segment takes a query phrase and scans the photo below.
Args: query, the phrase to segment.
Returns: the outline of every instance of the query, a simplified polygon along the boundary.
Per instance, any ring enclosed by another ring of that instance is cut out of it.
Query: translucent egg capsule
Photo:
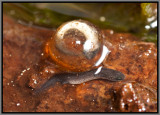
[[[49,41],[46,46],[46,50],[50,57],[57,65],[64,70],[69,71],[77,72],[81,71],[85,71],[90,70],[96,66],[100,65],[98,64],[97,63],[101,57],[103,50],[103,40],[102,35],[99,29],[94,25],[87,21],[81,20],[72,20],[74,21],[70,21],[63,24],[56,30],[56,32]]]

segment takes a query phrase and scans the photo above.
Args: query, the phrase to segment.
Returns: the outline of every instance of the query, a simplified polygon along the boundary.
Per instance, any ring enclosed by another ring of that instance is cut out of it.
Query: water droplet
[[[15,104],[18,106],[20,106],[20,103]]]
[[[100,19],[101,22],[103,22],[107,19],[103,16],[101,16]]]

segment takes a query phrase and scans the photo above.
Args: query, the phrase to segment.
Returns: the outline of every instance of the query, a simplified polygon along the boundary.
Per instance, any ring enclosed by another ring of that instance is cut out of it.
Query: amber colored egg
[[[77,72],[90,70],[99,65],[96,65],[97,62],[100,58],[102,54],[103,46],[103,39],[102,35],[100,31],[96,26],[91,23],[87,21],[81,20],[74,20],[65,23],[60,26],[53,35],[51,39],[48,42],[46,46],[46,50],[48,53],[51,59],[62,69],[66,71],[70,71]]]

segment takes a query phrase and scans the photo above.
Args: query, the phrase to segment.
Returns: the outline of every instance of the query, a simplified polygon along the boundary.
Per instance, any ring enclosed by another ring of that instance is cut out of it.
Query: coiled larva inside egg
[[[70,21],[63,24],[56,30],[56,32],[52,37],[47,44],[48,44],[46,47],[46,51],[48,52],[51,59],[61,68],[67,71],[74,71],[76,72],[81,71],[85,71],[90,70],[95,67],[96,62],[99,60],[102,54],[103,46],[102,40],[103,41],[102,35],[100,31],[96,26],[91,23],[87,21],[81,20],[72,20],[74,21]]]

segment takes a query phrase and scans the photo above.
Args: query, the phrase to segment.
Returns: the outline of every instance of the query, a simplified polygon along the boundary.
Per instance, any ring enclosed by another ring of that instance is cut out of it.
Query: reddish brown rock
[[[119,105],[120,107],[120,111],[125,112],[136,112],[134,111],[141,112],[153,112],[157,111],[157,94],[156,90],[153,89],[138,83],[126,83],[121,90],[121,96]]]
[[[44,45],[46,40],[51,37],[54,31],[48,29],[44,29],[35,27],[30,27],[23,25],[19,24],[14,21],[9,17],[3,15],[3,111],[6,112],[75,112],[142,112],[157,112],[157,98],[155,95],[157,92],[157,50],[156,46],[152,43],[147,43],[139,41],[136,37],[130,34],[125,34],[115,33],[111,30],[107,30],[103,31],[106,37],[105,40],[105,44],[111,51],[111,52],[103,63],[104,67],[110,68],[121,71],[126,77],[124,81],[118,82],[111,82],[103,80],[98,80],[90,81],[86,83],[78,85],[63,85],[59,83],[38,95],[34,95],[34,91],[36,87],[40,87],[43,83],[56,73],[61,72],[56,67],[56,65],[47,60],[43,55],[43,51]],[[137,97],[135,100],[135,96]]]

